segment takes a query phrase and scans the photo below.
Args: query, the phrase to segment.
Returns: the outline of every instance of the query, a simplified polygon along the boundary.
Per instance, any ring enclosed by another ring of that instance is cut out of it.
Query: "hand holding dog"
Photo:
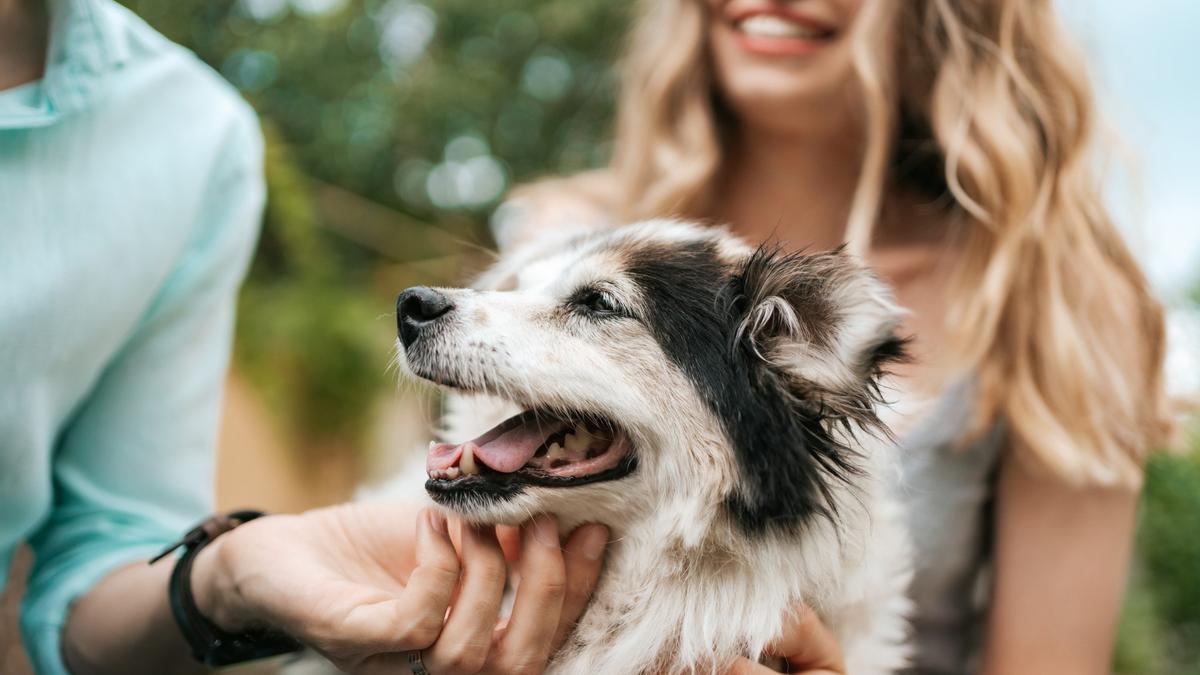
[[[408,652],[420,649],[426,669],[436,674],[540,672],[583,610],[599,573],[608,531],[600,525],[581,526],[561,545],[555,520],[541,516],[522,527],[520,554],[514,565],[521,578],[510,619],[503,626],[497,623],[508,567],[494,528],[463,527],[457,552],[444,515],[422,510],[413,520],[411,510],[383,504],[350,504],[292,516],[274,516],[249,523],[218,539],[198,557],[193,578],[194,592],[201,611],[223,629],[234,631],[257,625],[271,625],[292,634],[331,660],[339,669],[356,675],[408,672]]]
[[[803,675],[843,675],[846,671],[841,650],[835,636],[821,621],[814,611],[806,606],[800,606],[785,625],[782,636],[768,647],[766,654],[784,659],[788,668],[787,672]],[[756,675],[776,672],[742,657],[725,675]]]

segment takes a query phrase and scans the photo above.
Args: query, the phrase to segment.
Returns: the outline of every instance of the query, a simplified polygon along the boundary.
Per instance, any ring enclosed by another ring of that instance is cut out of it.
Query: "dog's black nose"
[[[422,329],[451,311],[453,307],[451,300],[443,293],[424,286],[408,288],[398,296],[396,305],[398,332],[404,346],[408,347],[417,339]]]

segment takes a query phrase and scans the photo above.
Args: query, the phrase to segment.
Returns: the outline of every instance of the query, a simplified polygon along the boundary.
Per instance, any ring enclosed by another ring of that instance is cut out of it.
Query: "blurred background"
[[[251,505],[278,511],[300,510],[349,498],[359,484],[384,478],[427,441],[437,402],[399,379],[391,363],[395,293],[411,284],[459,284],[489,262],[488,217],[510,187],[538,177],[590,168],[605,161],[616,81],[613,65],[634,5],[626,0],[125,0],[129,6],[163,34],[193,50],[241,91],[260,113],[266,136],[270,199],[260,246],[241,299],[234,367],[229,379],[220,455],[219,500],[223,507]],[[1171,385],[1180,393],[1200,389],[1200,125],[1200,64],[1190,44],[1200,27],[1200,4],[1187,0],[1127,4],[1111,0],[1058,0],[1066,18],[1090,52],[1104,105],[1125,139],[1141,181],[1114,178],[1111,203],[1171,311]],[[1119,673],[1200,674],[1200,452],[1152,459],[1138,537],[1138,555],[1116,659]],[[15,646],[0,647],[0,672],[25,672]],[[0,628],[0,634],[13,635],[11,597]]]

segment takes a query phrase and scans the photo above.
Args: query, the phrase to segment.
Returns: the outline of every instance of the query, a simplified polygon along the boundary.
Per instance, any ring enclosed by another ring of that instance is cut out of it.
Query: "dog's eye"
[[[620,313],[620,308],[611,295],[598,289],[586,289],[577,294],[573,303],[579,309],[591,314],[603,316],[612,316]]]

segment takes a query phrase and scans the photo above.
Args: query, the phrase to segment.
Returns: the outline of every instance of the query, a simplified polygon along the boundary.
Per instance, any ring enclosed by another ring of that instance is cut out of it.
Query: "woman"
[[[582,609],[597,574],[607,534],[601,526],[581,526],[561,548],[556,525],[545,517],[532,522],[505,548],[523,579],[505,630],[493,632],[506,580],[506,561],[494,530],[463,528],[456,552],[446,520],[403,505],[345,505],[299,515],[259,518],[215,538],[195,556],[190,577],[168,590],[174,560],[146,564],[211,508],[212,470],[220,392],[228,359],[237,288],[254,247],[264,196],[260,135],[254,113],[215,73],[111,0],[0,0],[0,571],[2,584],[17,545],[27,541],[36,555],[21,613],[25,643],[37,673],[188,673],[210,664],[246,657],[209,638],[214,630],[237,634],[265,625],[302,639],[350,673],[397,672],[415,660],[439,675],[468,672],[523,672],[540,667]],[[256,632],[246,634],[255,656],[295,648],[291,640],[260,641]],[[184,625],[171,605],[190,593],[199,614]]]
[[[1163,328],[1160,308],[1105,212],[1093,152],[1098,149],[1094,105],[1080,58],[1058,24],[1050,0],[658,0],[649,4],[629,46],[612,161],[605,170],[528,187],[496,217],[497,239],[509,249],[573,222],[591,228],[646,217],[678,215],[723,223],[753,242],[778,239],[790,247],[832,248],[846,240],[894,286],[909,315],[915,360],[897,372],[895,397],[908,409],[894,427],[902,440],[904,481],[918,556],[913,592],[917,671],[933,673],[1107,673],[1127,569],[1143,454],[1162,439],[1169,425],[1161,379]],[[837,648],[809,614],[793,635],[780,647],[796,669],[838,669]]]

